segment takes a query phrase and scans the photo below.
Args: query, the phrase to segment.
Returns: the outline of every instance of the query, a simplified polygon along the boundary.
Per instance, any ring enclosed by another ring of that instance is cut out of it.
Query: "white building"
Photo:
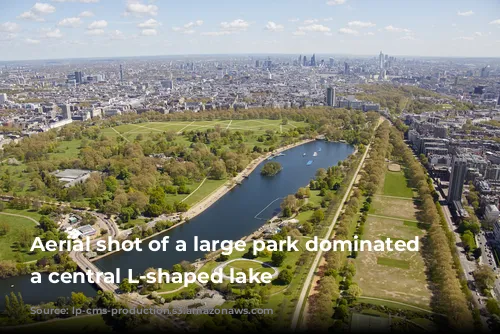
[[[7,100],[7,94],[3,93],[0,93],[0,103],[5,103]]]
[[[500,212],[497,207],[497,206],[493,204],[490,204],[485,207],[484,217],[486,221],[491,223],[498,222],[500,216]]]

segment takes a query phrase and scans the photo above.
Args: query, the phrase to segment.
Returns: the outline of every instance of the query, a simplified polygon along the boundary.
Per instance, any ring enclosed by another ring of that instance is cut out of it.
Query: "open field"
[[[263,265],[263,264],[250,261],[240,260],[242,261],[236,261],[232,262],[226,266],[225,266],[223,270],[224,274],[229,275],[230,273],[230,269],[232,268],[235,274],[239,272],[244,271],[248,272],[249,269],[253,269],[254,272],[265,272],[274,273],[274,269],[268,267]]]
[[[362,251],[358,253],[356,260],[357,273],[354,278],[361,288],[363,296],[391,300],[430,309],[431,294],[427,282],[426,269],[424,261],[420,252],[412,252],[408,251],[402,252],[395,251],[375,252]],[[419,246],[422,247],[421,239],[426,235],[425,225],[418,223],[416,219],[417,207],[412,199],[413,193],[412,189],[407,187],[407,182],[403,173],[386,171],[384,181],[383,194],[375,195],[366,222],[362,239],[374,241],[387,239],[408,241],[419,237]]]
[[[395,251],[377,252],[365,252],[359,252],[356,260],[357,272],[355,279],[363,291],[363,296],[368,296],[399,301],[429,309],[430,297],[430,292],[427,286],[427,279],[425,273],[425,265],[420,252],[399,252]],[[406,226],[403,220],[391,219],[383,219],[376,217],[369,217],[366,223],[363,239],[371,241],[388,238],[394,239],[413,240],[417,235],[420,239],[425,235],[425,231],[413,226]]]
[[[388,171],[385,173],[385,177],[383,189],[383,195],[390,196],[402,197],[413,198],[413,190],[407,186],[405,177],[403,172],[396,172]]]
[[[0,222],[9,225],[9,230],[6,235],[0,236],[0,260],[13,260],[17,259],[24,262],[36,260],[48,254],[30,254],[18,250],[16,244],[23,230],[28,230],[32,233],[34,233],[36,224],[27,218],[4,215],[0,214]],[[8,210],[12,213],[22,215],[24,213],[17,210]]]
[[[101,315],[92,315],[90,316],[86,316],[72,317],[68,319],[60,319],[52,321],[48,321],[28,326],[15,329],[2,329],[8,332],[23,332],[23,328],[30,332],[48,333],[63,332],[78,332],[76,333],[85,332],[111,332],[112,328],[105,323]]]
[[[415,220],[417,209],[415,203],[410,199],[406,200],[404,199],[394,198],[375,195],[370,209],[369,214],[399,218],[403,220]]]

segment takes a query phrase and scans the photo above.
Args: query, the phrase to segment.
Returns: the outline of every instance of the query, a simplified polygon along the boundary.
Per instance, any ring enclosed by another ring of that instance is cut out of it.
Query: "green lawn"
[[[0,222],[5,223],[9,226],[9,230],[7,234],[3,236],[0,236],[0,260],[18,260],[21,262],[25,262],[35,260],[41,258],[44,254],[31,255],[24,251],[17,251],[16,243],[22,230],[27,229],[34,233],[35,229],[35,223],[25,218],[5,215],[0,215]]]
[[[402,172],[396,172],[386,171],[385,176],[383,191],[383,195],[391,196],[411,198],[413,197],[413,190],[407,186],[407,182],[406,178]]]
[[[408,269],[410,268],[410,264],[408,261],[395,259],[388,258],[382,257],[378,257],[377,260],[377,264],[389,266],[404,269]]]

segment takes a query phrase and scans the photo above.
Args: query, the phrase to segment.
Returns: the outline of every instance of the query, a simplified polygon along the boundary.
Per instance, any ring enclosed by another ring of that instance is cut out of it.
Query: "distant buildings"
[[[121,64],[120,63],[119,70],[120,82],[123,82],[124,78],[123,73],[123,68]]]
[[[54,174],[59,180],[60,181],[64,183],[64,188],[72,187],[73,186],[79,183],[82,183],[90,177],[91,171],[87,170],[73,169],[65,169],[67,170],[53,172],[55,173]]]
[[[3,93],[0,93],[0,103],[5,103],[7,100],[7,94]]]

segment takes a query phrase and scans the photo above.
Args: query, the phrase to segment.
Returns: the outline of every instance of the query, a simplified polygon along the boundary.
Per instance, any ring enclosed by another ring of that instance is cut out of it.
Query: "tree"
[[[33,241],[33,230],[29,228],[25,227],[20,229],[18,236],[17,241],[20,247],[23,248],[29,247]]]
[[[127,278],[126,278],[124,279],[123,279],[119,286],[119,288],[122,292],[129,293],[132,291],[132,286]]]
[[[325,216],[324,211],[322,209],[318,209],[314,211],[312,217],[311,216],[311,221],[314,223],[320,223],[323,219],[324,221]]]
[[[5,296],[5,312],[12,323],[17,324],[22,324],[26,323],[29,319],[30,313],[28,306],[24,304],[24,302],[20,293],[16,296],[12,291],[9,296]]]
[[[288,209],[292,212],[296,210],[298,206],[298,202],[297,198],[293,195],[288,195],[283,201],[280,206],[282,210]]]
[[[282,251],[274,251],[271,256],[272,264],[277,267],[281,266],[286,258],[286,253]]]
[[[496,276],[492,268],[487,265],[479,265],[477,269],[475,270],[473,274],[476,282],[477,287],[482,291],[485,292],[486,290],[490,290],[493,286],[496,278]]]
[[[261,170],[261,174],[267,176],[273,176],[279,173],[282,169],[282,167],[280,163],[278,162],[272,161],[266,163]]]
[[[462,241],[464,245],[464,249],[468,252],[472,251],[475,247],[475,241],[474,236],[471,231],[468,230],[464,232],[462,236]]]
[[[212,179],[221,180],[226,178],[227,174],[226,170],[226,166],[223,160],[218,160],[214,162],[213,161],[212,166],[209,175]]]
[[[87,304],[89,301],[89,300],[84,294],[80,292],[78,293],[72,292],[71,297],[71,305],[75,307],[76,308],[80,308]]]
[[[355,299],[361,296],[362,292],[361,288],[356,284],[355,283],[350,285],[346,292],[351,298]]]
[[[10,225],[5,222],[0,222],[0,236],[3,236],[7,234],[10,230]]]
[[[342,304],[335,308],[335,310],[334,317],[343,321],[347,319],[349,315],[349,310],[347,306],[347,305]]]
[[[283,269],[279,274],[278,277],[278,279],[282,284],[289,285],[293,278],[292,272],[287,269]]]

